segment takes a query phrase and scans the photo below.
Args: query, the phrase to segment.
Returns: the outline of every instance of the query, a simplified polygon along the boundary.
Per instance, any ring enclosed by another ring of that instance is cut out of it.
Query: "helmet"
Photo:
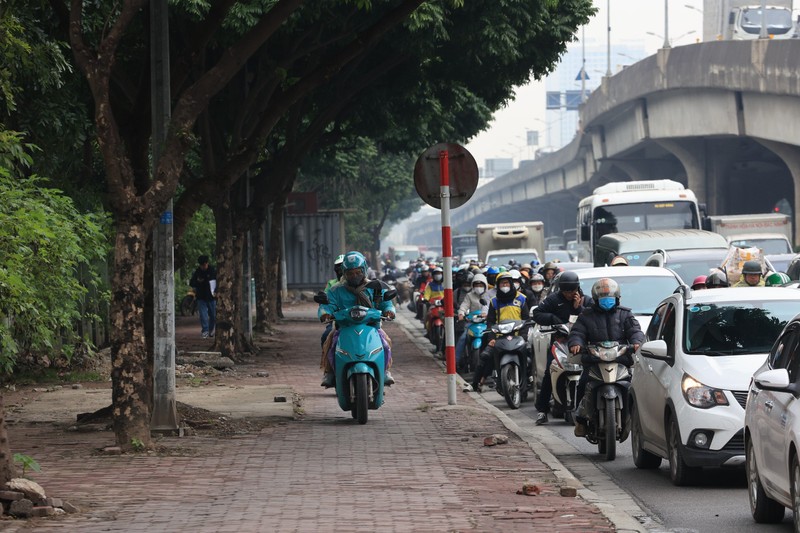
[[[574,272],[570,271],[565,271],[559,276],[558,285],[558,291],[565,291],[576,290],[580,287],[578,275]]]
[[[501,272],[500,271],[498,267],[493,266],[489,266],[487,269],[486,274],[488,275],[492,275],[492,274],[496,275]]]
[[[555,262],[551,261],[548,261],[542,266],[540,270],[542,273],[547,270],[553,270],[557,272],[558,272],[559,269]]]
[[[341,278],[341,277],[343,273],[343,263],[345,255],[343,254],[342,254],[338,256],[334,262],[334,270],[337,277],[337,278]]]
[[[514,280],[521,280],[521,275],[520,271],[515,269],[511,269],[508,273],[509,273],[513,281]]]
[[[465,278],[463,282],[462,280],[462,284],[465,283],[471,284],[474,278],[474,274],[468,271],[467,271],[465,275]]]
[[[786,274],[782,272],[773,272],[766,277],[765,284],[767,286],[780,286],[791,281],[790,277]]]
[[[610,278],[601,278],[594,283],[591,290],[592,298],[596,301],[603,297],[609,297],[620,298],[620,289],[617,282]],[[563,285],[563,278],[561,282]]]
[[[727,276],[722,270],[716,270],[710,274],[706,277],[705,284],[706,288],[720,288],[729,287],[729,284]]]
[[[480,274],[475,274],[472,280],[472,284],[473,286],[477,283],[482,283],[486,286],[488,286],[488,284],[487,279],[485,275],[478,273]]]
[[[742,268],[742,275],[754,274],[761,275],[762,271],[761,264],[757,261],[752,260],[745,262]]]
[[[342,266],[344,270],[348,270],[360,268],[363,272],[366,277],[367,271],[367,262],[365,257],[359,252],[355,251],[351,251],[344,255]]]
[[[501,273],[506,272],[509,270],[506,266],[502,266],[502,265],[498,267],[498,272]]]
[[[510,273],[506,272],[503,272],[498,274],[496,278],[495,285],[497,288],[497,298],[501,300],[509,300],[513,299],[516,295],[516,289],[514,288],[513,279]],[[509,282],[509,286],[511,287],[511,290],[507,292],[503,292],[500,287],[500,282],[505,280]]]
[[[706,287],[706,282],[707,276],[701,275],[699,276],[698,276],[693,280],[691,288],[696,289],[700,288],[701,289]]]
[[[610,266],[629,266],[629,264],[626,258],[620,255],[616,255],[610,262]]]
[[[420,271],[423,272],[428,272],[429,270],[429,269],[428,265],[423,263],[421,267],[420,266]]]
[[[533,268],[531,264],[529,263],[525,263],[521,265],[520,270],[526,269],[533,270]]]
[[[495,284],[497,287],[502,280],[507,280],[513,284],[513,276],[508,272],[504,272],[497,274]]]
[[[542,282],[542,283],[546,280],[543,278],[545,277],[540,274],[536,273],[531,276],[530,281],[531,283],[536,282]]]
[[[527,270],[522,270],[521,272],[520,270],[520,275],[527,280],[531,279],[530,278],[530,272]]]

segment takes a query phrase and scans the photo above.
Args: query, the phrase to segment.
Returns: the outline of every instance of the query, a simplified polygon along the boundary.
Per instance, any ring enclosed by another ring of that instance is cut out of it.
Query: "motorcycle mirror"
[[[376,291],[380,291],[383,288],[380,281],[376,279],[373,280],[367,283],[366,287],[372,289]]]
[[[479,301],[480,305],[484,306],[487,305],[488,305],[488,303],[485,299],[481,298]]]
[[[327,295],[328,294],[323,291],[319,291],[313,298],[314,301],[319,304],[328,304],[329,300]]]
[[[389,301],[393,299],[397,296],[397,292],[395,289],[391,289],[386,291],[383,295],[383,301]]]

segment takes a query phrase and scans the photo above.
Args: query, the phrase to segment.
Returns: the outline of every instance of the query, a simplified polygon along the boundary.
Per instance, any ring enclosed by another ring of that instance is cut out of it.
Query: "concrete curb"
[[[635,509],[636,517],[617,508],[600,495],[584,486],[558,459],[552,452],[549,447],[537,438],[529,431],[521,427],[505,413],[491,404],[483,398],[481,394],[471,390],[471,386],[457,373],[456,378],[460,389],[466,392],[491,414],[501,421],[506,428],[524,441],[546,466],[552,470],[557,479],[567,486],[576,487],[581,498],[597,507],[600,511],[614,526],[617,532],[630,532],[647,533],[652,531],[644,526],[636,516],[640,516],[655,525],[648,513],[641,508],[632,497],[625,507]],[[445,368],[445,363],[432,355],[429,349],[430,344],[427,340],[419,338],[414,330],[421,329],[410,322],[408,318],[398,312],[396,321],[403,331],[422,352],[430,356],[440,367]]]

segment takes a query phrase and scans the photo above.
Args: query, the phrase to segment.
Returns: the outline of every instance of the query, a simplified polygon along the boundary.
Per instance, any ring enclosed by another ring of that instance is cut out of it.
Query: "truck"
[[[396,268],[401,271],[404,271],[409,268],[411,261],[416,261],[421,255],[420,247],[415,245],[398,245],[389,247],[389,257],[393,262]]]
[[[485,261],[489,251],[498,250],[525,249],[529,251],[534,249],[539,257],[545,248],[544,225],[542,221],[530,221],[528,222],[519,222],[484,224],[479,224],[476,228],[478,256],[481,261]]]
[[[707,216],[709,223],[709,229],[727,238],[729,242],[739,247],[751,247],[755,246],[763,249],[766,254],[792,253],[792,221],[790,215],[779,213],[765,213],[763,214],[716,215]]]
[[[764,10],[760,5],[749,5],[731,8],[728,14],[727,24],[724,29],[723,40],[753,40],[761,38],[762,23],[765,27],[767,39],[790,39],[795,37],[797,29],[793,21],[791,5],[787,6],[771,1]]]

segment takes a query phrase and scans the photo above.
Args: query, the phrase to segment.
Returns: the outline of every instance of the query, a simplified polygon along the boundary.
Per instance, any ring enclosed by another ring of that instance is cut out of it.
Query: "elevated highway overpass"
[[[548,236],[575,227],[577,203],[596,187],[610,181],[673,179],[692,189],[711,214],[769,212],[778,201],[786,199],[795,213],[800,199],[800,40],[758,40],[754,41],[715,41],[662,50],[604,80],[580,108],[580,129],[571,143],[558,151],[526,164],[478,189],[468,203],[452,212],[451,221],[455,233],[472,232],[479,223],[543,220]],[[421,244],[439,242],[438,214],[409,230],[408,241]],[[795,245],[800,234],[800,218],[795,217]]]

